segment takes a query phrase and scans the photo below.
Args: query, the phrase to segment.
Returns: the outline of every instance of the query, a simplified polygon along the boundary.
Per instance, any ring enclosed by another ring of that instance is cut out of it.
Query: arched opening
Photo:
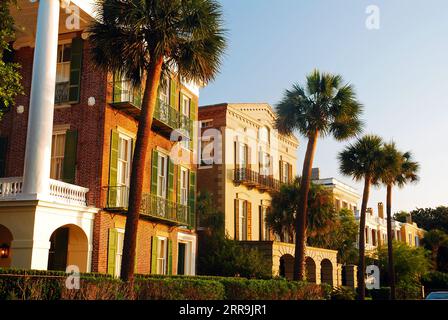
[[[76,265],[82,273],[87,271],[88,251],[88,241],[87,237],[82,229],[75,225],[65,225],[54,231],[50,238],[50,247],[48,259],[48,270],[56,270],[65,271],[68,265]]]
[[[325,283],[330,285],[333,286],[333,267],[331,261],[327,259],[323,259],[321,263],[321,283]]]
[[[293,280],[294,261],[294,257],[288,254],[284,254],[280,259],[280,276],[284,277],[289,280]]]
[[[11,245],[11,244],[13,240],[13,236],[10,230],[6,227],[0,224],[0,268],[7,268],[11,267],[12,256]]]
[[[314,260],[310,257],[306,257],[305,263],[306,277],[307,281],[311,283],[316,283],[316,264]]]

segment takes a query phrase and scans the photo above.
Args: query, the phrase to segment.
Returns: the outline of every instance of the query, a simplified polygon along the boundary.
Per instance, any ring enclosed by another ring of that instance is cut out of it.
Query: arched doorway
[[[284,277],[289,280],[293,279],[294,262],[294,258],[293,256],[289,254],[284,254],[280,259],[280,276]]]
[[[316,283],[316,264],[314,260],[310,257],[306,257],[305,263],[306,277],[307,281],[311,283]]]
[[[88,241],[87,237],[82,229],[75,225],[65,225],[54,231],[50,238],[50,247],[48,259],[48,270],[56,270],[65,271],[67,266],[72,265],[76,265],[82,273],[87,271],[88,251]]]
[[[330,285],[333,286],[333,267],[331,261],[327,259],[323,259],[321,263],[321,283],[325,283]]]
[[[0,268],[7,268],[11,267],[12,256],[11,245],[11,244],[13,240],[13,236],[11,232],[8,228],[3,225],[0,224]]]

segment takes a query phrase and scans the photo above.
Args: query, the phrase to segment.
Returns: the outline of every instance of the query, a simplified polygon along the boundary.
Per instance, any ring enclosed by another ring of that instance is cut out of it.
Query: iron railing
[[[191,226],[195,226],[195,219],[194,212],[191,212],[189,206],[184,205],[150,193],[144,193],[142,199],[140,213],[141,215],[155,218],[171,222],[182,225]],[[107,191],[105,208],[106,210],[127,211],[129,203],[129,188],[126,186],[108,186],[104,188]]]
[[[69,82],[59,82],[61,83],[56,83],[55,92],[55,104],[59,104],[67,102],[69,102],[69,90],[70,86]]]
[[[238,184],[242,184],[250,187],[254,187],[262,190],[273,191],[278,191],[283,183],[279,180],[276,179],[271,176],[267,175],[263,175],[258,172],[251,170],[247,168],[238,168],[234,170],[234,182]]]
[[[163,100],[158,98],[154,113],[154,118],[170,128],[175,130],[179,129],[179,131],[188,136],[192,136],[193,122],[190,118],[180,113],[168,103]],[[129,80],[121,80],[112,82],[113,91],[111,105],[130,105],[140,110],[141,110],[142,100],[143,95],[141,89],[133,86]]]

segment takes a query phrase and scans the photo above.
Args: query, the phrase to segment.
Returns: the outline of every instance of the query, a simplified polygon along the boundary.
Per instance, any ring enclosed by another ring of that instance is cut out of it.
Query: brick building
[[[141,90],[132,87],[129,81],[96,69],[91,58],[89,39],[85,29],[95,16],[89,1],[70,1],[79,14],[80,26],[73,31],[64,21],[74,13],[59,7],[59,0],[47,0],[34,3],[19,0],[20,10],[12,10],[18,29],[14,43],[14,60],[21,64],[25,95],[17,98],[16,107],[6,114],[0,122],[0,244],[9,248],[8,256],[0,259],[0,267],[65,270],[67,265],[77,265],[81,270],[119,275],[128,200],[130,174],[134,141],[136,136],[141,105]],[[138,231],[136,273],[195,274],[196,241],[195,226],[196,167],[193,163],[195,123],[197,117],[199,90],[198,86],[180,81],[173,74],[161,88],[154,118],[144,180],[144,197]],[[174,161],[180,154],[183,161]]]

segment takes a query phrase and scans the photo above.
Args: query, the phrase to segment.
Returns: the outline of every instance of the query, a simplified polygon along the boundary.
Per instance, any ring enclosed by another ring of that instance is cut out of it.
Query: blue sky
[[[421,165],[421,182],[395,191],[393,206],[394,211],[448,204],[448,163],[448,144],[447,140],[448,114],[448,1],[442,0],[264,0],[221,0],[223,7],[229,40],[229,45],[220,74],[217,79],[201,92],[201,105],[223,102],[267,102],[274,106],[280,99],[284,91],[296,82],[303,83],[306,74],[315,68],[332,73],[338,73],[355,86],[359,99],[365,106],[364,118],[366,124],[365,133],[377,133],[387,140],[394,139],[402,150],[411,150]],[[319,141],[315,161],[323,177],[335,177],[354,186],[361,192],[363,186],[338,173],[337,153],[346,145],[328,138]],[[368,5],[377,5],[380,10],[380,30],[369,30],[364,26],[368,15],[365,11]],[[385,189],[375,189],[371,196],[369,205],[376,208],[376,202],[385,202]],[[306,140],[301,139],[298,167],[301,171]]]

